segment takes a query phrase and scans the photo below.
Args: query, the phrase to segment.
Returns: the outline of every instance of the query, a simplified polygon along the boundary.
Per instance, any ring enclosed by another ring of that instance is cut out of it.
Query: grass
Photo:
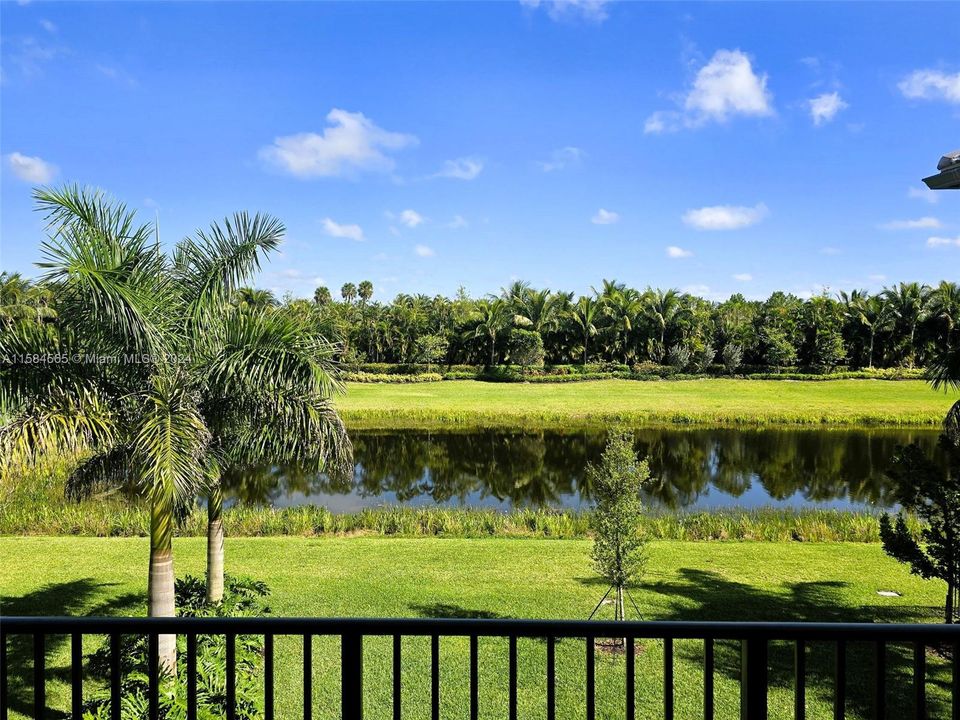
[[[588,541],[355,538],[230,538],[227,545],[228,571],[260,578],[271,586],[273,614],[287,616],[376,616],[585,618],[605,589],[590,570]],[[656,542],[651,545],[647,581],[635,595],[645,619],[860,621],[936,621],[944,593],[940,581],[922,581],[883,554],[877,545],[814,543],[718,543]],[[144,614],[145,608],[147,542],[138,538],[29,538],[0,538],[0,594],[3,614]],[[467,643],[445,637],[441,642],[441,713],[443,718],[464,717],[467,691]],[[677,718],[702,716],[702,643],[678,640],[675,650]],[[429,717],[429,640],[409,639],[404,641],[404,718]],[[480,643],[481,716],[505,717],[507,643],[491,639]],[[292,637],[277,640],[277,718],[302,716],[300,641]],[[520,717],[544,718],[544,643],[532,640],[519,642]],[[389,716],[390,639],[370,639],[365,646],[366,717]],[[557,648],[559,718],[582,717],[583,643],[564,641]],[[314,718],[337,717],[339,650],[331,640],[314,640]],[[637,717],[657,717],[661,706],[662,645],[646,641],[637,657]],[[808,658],[808,718],[832,718],[832,655],[828,647],[812,642]],[[598,717],[623,717],[623,657],[600,654],[597,661]],[[771,719],[792,718],[791,648],[776,643],[771,646]],[[716,688],[718,717],[737,716],[739,665],[735,647],[722,643],[717,648]],[[909,717],[911,656],[907,648],[889,647],[888,690],[892,717]],[[850,644],[847,718],[869,715],[869,649]],[[32,697],[29,640],[15,640],[11,650],[11,704],[18,719]],[[52,638],[49,647],[49,703],[62,711],[69,703],[64,681],[69,649],[65,638]],[[932,652],[928,657],[930,717],[945,717],[949,666]],[[203,572],[205,548],[202,538],[175,540],[177,574]],[[898,591],[901,597],[878,597],[880,589]]]
[[[443,427],[455,424],[483,427],[617,423],[644,424],[728,424],[732,425],[807,424],[926,426],[939,424],[953,402],[960,399],[960,393],[937,393],[923,381],[836,380],[817,383],[731,379],[704,379],[683,381],[643,382],[616,380],[560,384],[508,384],[462,381],[454,383],[392,384],[349,383],[346,395],[337,404],[348,425],[354,428]]]
[[[352,513],[333,513],[322,506],[309,506],[280,508],[236,507],[225,510],[223,519],[226,534],[231,537],[374,535],[407,537],[512,538],[543,538],[582,539],[591,536],[589,511],[520,509],[507,511],[484,509],[383,507]],[[642,521],[648,536],[654,539],[694,541],[743,540],[778,542],[879,542],[879,515],[871,512],[807,508],[720,508],[708,511],[682,511],[647,515]],[[146,537],[149,531],[149,515],[145,507],[124,502],[87,501],[73,504],[59,499],[32,506],[11,502],[0,504],[0,535],[63,535],[105,537]],[[204,536],[207,529],[207,511],[198,508],[185,518],[177,533],[182,536]],[[908,516],[912,528],[919,533],[916,518]]]

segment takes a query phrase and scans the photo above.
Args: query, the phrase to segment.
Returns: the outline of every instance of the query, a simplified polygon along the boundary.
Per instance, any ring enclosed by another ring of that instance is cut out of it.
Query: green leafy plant
[[[242,617],[261,616],[271,612],[265,602],[270,589],[261,581],[226,575],[223,602],[208,603],[206,583],[201,577],[189,576],[176,581],[176,603],[179,617]],[[222,635],[197,635],[197,717],[205,720],[226,717],[226,641]],[[148,717],[149,701],[148,642],[146,637],[122,635],[120,639],[121,693],[121,720],[142,720]],[[258,720],[263,717],[262,686],[263,637],[239,635],[235,642],[237,719],[242,720]],[[187,714],[185,639],[177,638],[183,646],[178,653],[178,671],[175,678],[170,672],[162,672],[158,697],[161,720],[182,720]],[[109,691],[100,690],[92,694],[84,708],[83,720],[105,720],[111,716]],[[88,667],[92,677],[105,682],[110,678],[110,648],[108,642],[89,656]]]

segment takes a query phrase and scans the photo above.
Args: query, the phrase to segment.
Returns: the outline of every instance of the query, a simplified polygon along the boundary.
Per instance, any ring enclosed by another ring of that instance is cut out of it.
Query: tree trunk
[[[588,340],[589,334],[585,329],[584,340],[583,366],[586,366],[588,359]]]
[[[620,621],[625,621],[624,602],[624,590],[623,586],[617,586],[616,608],[615,611],[616,618]],[[627,638],[618,638],[617,642],[622,644],[622,646],[626,652],[628,647]]]
[[[490,360],[490,367],[493,368],[495,363],[495,334],[491,334],[490,339],[491,339]]]
[[[875,332],[871,329],[870,338],[869,349],[868,364],[870,369],[874,368],[873,367],[873,358],[874,348]]]
[[[154,498],[151,502],[151,520],[150,553],[148,588],[148,613],[150,617],[175,617],[174,577],[172,545],[172,530],[173,512],[168,502]],[[176,676],[176,635],[160,635],[158,639],[159,651],[159,666],[162,672]]]
[[[954,614],[954,610],[953,603],[955,591],[953,583],[948,583],[948,587],[946,596],[945,611],[945,624],[953,624]]]
[[[219,603],[223,601],[224,581],[224,536],[222,522],[222,505],[223,501],[221,484],[217,481],[208,497],[207,567],[206,598],[208,603]]]

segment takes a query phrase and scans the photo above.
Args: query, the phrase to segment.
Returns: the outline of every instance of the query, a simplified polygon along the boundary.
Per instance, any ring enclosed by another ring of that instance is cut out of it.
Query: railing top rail
[[[923,641],[943,641],[960,642],[960,625],[927,624],[762,622],[664,621],[630,621],[624,622],[527,619],[385,618],[301,618],[275,617],[233,618],[53,617],[0,616],[0,630],[5,634],[53,634],[79,632],[89,634],[129,633],[214,634],[408,635],[554,637],[700,638],[741,640],[755,638],[776,640]]]

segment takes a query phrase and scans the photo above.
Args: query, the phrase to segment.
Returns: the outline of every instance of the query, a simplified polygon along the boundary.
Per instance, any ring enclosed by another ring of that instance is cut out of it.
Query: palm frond
[[[277,219],[269,215],[240,212],[224,220],[222,225],[214,223],[208,232],[198,231],[195,238],[187,238],[177,245],[174,255],[174,266],[177,278],[183,289],[187,317],[191,322],[202,324],[207,314],[226,302],[237,289],[259,271],[261,260],[278,247],[285,232],[285,226]]]
[[[85,499],[100,493],[125,487],[134,481],[134,471],[132,454],[130,448],[125,446],[116,446],[80,462],[67,479],[65,490],[66,498],[74,500]]]
[[[21,407],[13,418],[0,428],[0,467],[32,462],[41,455],[73,454],[96,448],[112,447],[116,434],[116,417],[114,411],[93,388],[63,383],[48,388],[44,394]]]
[[[56,293],[58,310],[62,322],[69,327],[82,328],[96,339],[110,338],[110,345],[144,353],[160,352],[165,330],[172,329],[170,308],[171,290],[164,271],[166,261],[156,244],[151,242],[152,225],[136,225],[134,214],[99,191],[66,187],[60,190],[36,190],[35,195],[39,210],[45,212],[50,236],[41,246],[44,259],[37,266],[47,271],[43,279]]]
[[[154,378],[153,386],[143,399],[143,408],[135,428],[131,446],[137,468],[137,480],[155,504],[172,509],[178,501],[195,496],[205,481],[202,459],[210,439],[209,433],[197,408],[196,399],[189,390],[183,378],[173,374],[161,374]]]
[[[246,312],[223,312],[215,331],[220,336],[215,351],[206,361],[205,385],[211,397],[233,397],[253,393],[295,390],[304,394],[328,397],[343,390],[333,359],[333,347],[302,318],[270,308],[262,308]]]

